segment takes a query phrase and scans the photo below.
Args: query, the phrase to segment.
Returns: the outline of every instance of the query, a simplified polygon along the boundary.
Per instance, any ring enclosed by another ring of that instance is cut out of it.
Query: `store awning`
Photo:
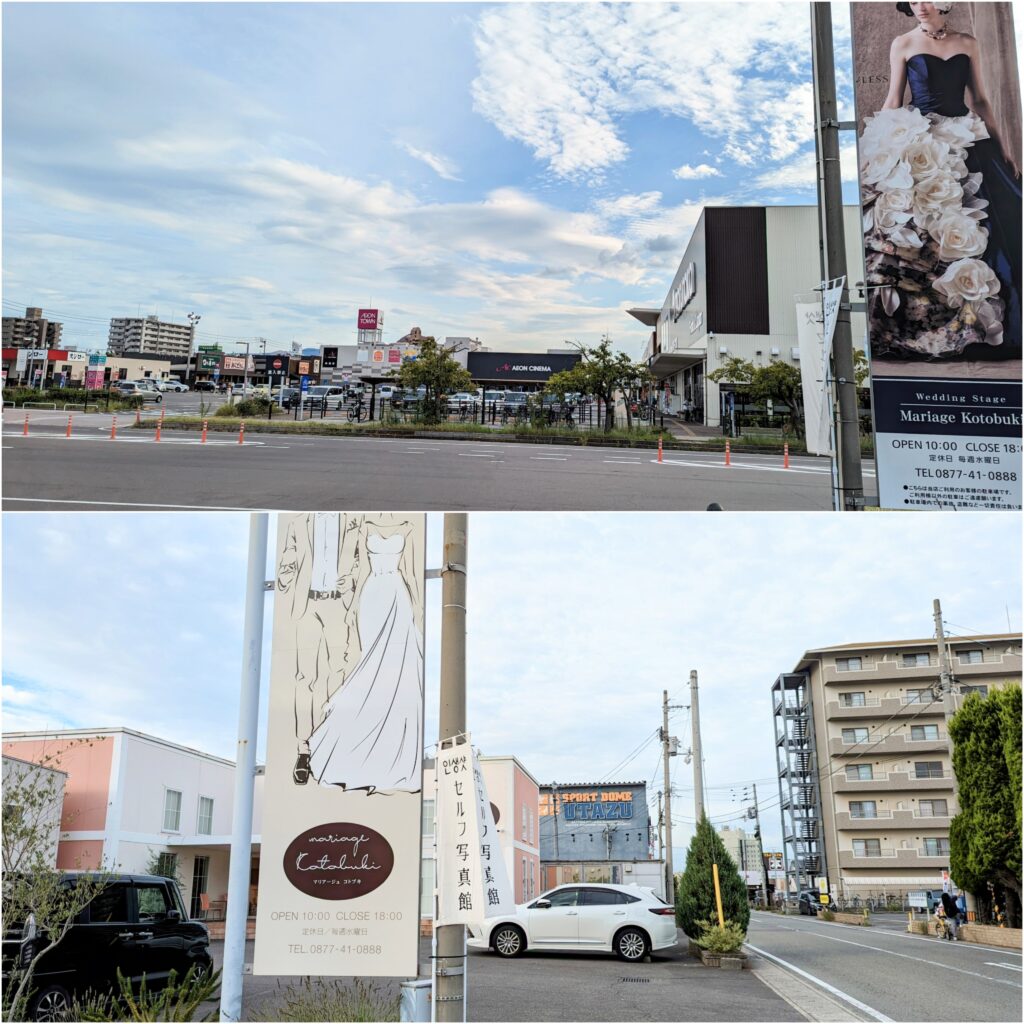
[[[661,309],[634,307],[636,308],[627,309],[626,312],[645,325],[651,327],[656,327],[661,313]]]
[[[648,366],[651,372],[659,380],[673,375],[692,366],[702,363],[706,358],[706,348],[694,348],[669,352],[662,351],[650,358]]]

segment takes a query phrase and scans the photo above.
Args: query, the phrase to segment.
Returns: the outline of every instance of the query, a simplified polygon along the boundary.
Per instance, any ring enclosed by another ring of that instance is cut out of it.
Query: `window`
[[[836,670],[839,672],[854,671],[860,671],[862,668],[862,659],[859,657],[849,657],[845,658],[836,658]]]
[[[580,890],[577,888],[569,888],[552,893],[548,897],[552,907],[573,907],[578,906],[578,899]]]
[[[182,794],[178,791],[167,789],[165,795],[163,826],[163,830],[176,832],[180,830],[180,821]]]
[[[434,913],[435,862],[432,858],[426,857],[421,861],[421,894],[420,917],[432,917]]]
[[[432,838],[435,834],[435,801],[424,799],[422,802],[422,836]]]
[[[859,743],[867,741],[869,733],[868,727],[857,727],[855,728],[844,728],[842,731],[842,739],[844,743]]]
[[[911,654],[902,654],[902,663],[903,667],[928,667],[930,664],[930,657],[928,653],[915,653]]]
[[[156,868],[156,873],[164,877],[173,878],[177,879],[177,866],[178,854],[169,852],[161,852],[158,856]]]
[[[522,809],[522,839],[525,841],[527,838],[527,808],[524,806]]]
[[[949,853],[949,842],[948,838],[927,838],[923,840],[923,852],[925,856],[947,856]]]
[[[849,807],[851,818],[877,818],[876,801],[851,801]]]
[[[167,913],[170,908],[165,886],[158,884],[139,884],[135,886],[138,902],[138,918],[140,923],[146,923],[166,919]]]
[[[597,906],[620,905],[638,901],[635,897],[612,890],[593,888],[583,889],[583,906]]]
[[[932,691],[928,688],[922,688],[920,689],[907,689],[905,692],[905,703],[912,704],[928,703],[933,697]]]
[[[212,831],[214,802],[212,798],[204,797],[199,797],[197,828],[197,834],[202,835],[211,835]]]
[[[854,855],[857,857],[877,857],[881,856],[880,839],[854,839],[853,844]]]
[[[927,762],[915,762],[915,777],[920,779],[923,778],[943,778],[944,774],[942,762],[938,761],[929,761]]]
[[[844,707],[862,707],[866,705],[865,692],[849,692],[840,694],[840,704]]]
[[[123,884],[115,883],[93,898],[90,904],[90,921],[94,923],[113,922],[127,922],[129,918],[127,896],[127,887]]]
[[[948,815],[948,805],[946,799],[919,800],[919,816],[923,817],[944,816]]]
[[[984,698],[988,696],[988,686],[983,684],[979,684],[975,685],[965,685],[961,686],[961,692],[963,696],[967,696],[968,694],[975,693]]]
[[[966,650],[958,652],[957,658],[961,664],[979,664],[983,663],[983,652],[980,650]]]
[[[936,740],[939,738],[938,725],[915,725],[911,727],[911,740],[915,741],[930,740]]]
[[[863,765],[854,765],[846,767],[846,777],[848,781],[864,781],[873,779],[873,766],[869,764]]]

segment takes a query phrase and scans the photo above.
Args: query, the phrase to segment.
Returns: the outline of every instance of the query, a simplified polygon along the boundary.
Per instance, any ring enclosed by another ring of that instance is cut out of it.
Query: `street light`
[[[187,314],[187,318],[190,324],[190,341],[189,362],[192,362],[195,352],[195,342],[196,328],[198,323],[201,319],[201,315],[191,311]],[[193,381],[198,375],[198,366],[196,366],[193,375]]]

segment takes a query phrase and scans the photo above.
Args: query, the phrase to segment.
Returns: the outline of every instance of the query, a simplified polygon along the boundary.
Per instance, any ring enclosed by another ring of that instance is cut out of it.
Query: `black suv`
[[[173,969],[180,980],[194,964],[205,971],[213,970],[206,925],[189,919],[176,883],[167,877],[143,875],[115,875],[81,912],[61,942],[42,957],[33,974],[29,1020],[54,1020],[70,1009],[73,997],[92,991],[117,990],[117,969],[137,987],[145,976],[147,988],[162,988]],[[15,925],[9,920],[4,921],[3,952],[3,980],[6,988],[12,968],[29,963],[46,937],[37,932],[33,921]],[[71,886],[88,873],[68,872],[63,883]]]
[[[804,890],[799,893],[798,900],[798,907],[800,915],[815,916],[824,909],[835,910],[835,905],[830,895],[824,904],[821,900],[821,894],[816,890]]]

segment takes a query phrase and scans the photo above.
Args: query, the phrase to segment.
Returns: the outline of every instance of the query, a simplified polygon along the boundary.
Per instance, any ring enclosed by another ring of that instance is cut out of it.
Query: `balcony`
[[[844,773],[837,773],[833,778],[833,791],[839,793],[870,793],[904,791],[910,793],[916,793],[922,789],[931,792],[953,790],[952,772],[944,771],[937,775],[918,778],[913,772],[902,772],[875,772],[873,779],[847,779]]]
[[[840,830],[854,830],[859,832],[869,830],[875,833],[894,829],[909,830],[935,829],[948,832],[951,818],[949,814],[944,815],[922,816],[917,811],[880,809],[876,813],[876,817],[854,817],[848,812],[835,812],[835,827]]]
[[[835,822],[836,828],[842,830],[868,830],[872,832],[877,832],[884,827],[888,829],[893,824],[892,820],[893,812],[889,810],[878,810],[874,816],[854,816],[847,812],[835,812]]]
[[[883,738],[872,736],[865,740],[845,743],[842,739],[830,739],[828,748],[830,756],[871,757],[893,756],[912,758],[922,754],[948,751],[948,739],[943,732],[936,739],[912,740],[905,734],[897,733]]]
[[[927,721],[929,715],[941,716],[944,712],[941,703],[935,703],[925,711],[923,707],[928,701],[908,701],[904,698],[866,698],[864,706],[845,705],[841,702],[833,700],[826,702],[826,718],[831,721],[868,720],[897,717],[914,717],[919,716]]]
[[[839,868],[863,870],[872,869],[887,871],[894,868],[925,869],[942,869],[948,866],[949,855],[926,855],[918,849],[896,849],[889,847],[881,847],[881,855],[857,855],[851,850],[839,850]]]

